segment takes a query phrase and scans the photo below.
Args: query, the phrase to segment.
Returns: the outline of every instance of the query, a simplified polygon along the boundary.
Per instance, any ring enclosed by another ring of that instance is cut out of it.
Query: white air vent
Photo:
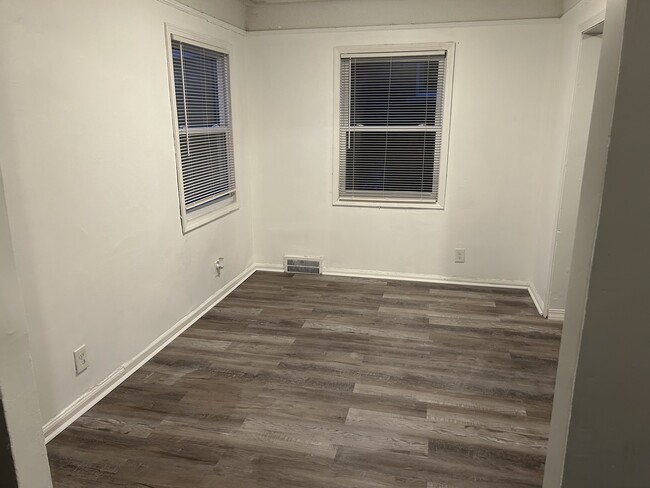
[[[322,262],[321,258],[309,257],[284,256],[284,269],[286,273],[298,273],[317,274],[321,274],[321,268]]]

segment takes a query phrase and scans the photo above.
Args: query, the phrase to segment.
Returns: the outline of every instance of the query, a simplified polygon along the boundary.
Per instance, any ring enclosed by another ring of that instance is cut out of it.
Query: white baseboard
[[[263,264],[259,263],[255,265],[256,272],[257,271],[278,272],[283,272],[284,268],[282,264]]]
[[[556,309],[550,308],[548,312],[548,314],[547,318],[550,320],[558,321],[562,321],[563,322],[565,318],[565,309]]]
[[[530,282],[528,287],[529,293],[540,315],[546,316],[545,311],[545,305],[544,301],[541,297],[534,284],[534,283]]]
[[[241,273],[156,339],[134,358],[125,363],[103,380],[81,396],[46,424],[43,428],[46,444],[50,441],[135,372],[145,363],[171,342],[235,289],[252,274],[257,270],[256,265],[251,265]]]
[[[409,281],[444,284],[452,284],[498,288],[503,288],[526,289],[531,296],[536,307],[541,315],[543,315],[543,302],[534,288],[534,285],[530,282],[519,280],[485,279],[458,277],[448,277],[440,275],[378,271],[372,271],[356,269],[330,268],[323,266],[323,275],[355,277],[363,278],[386,279],[401,281]],[[283,272],[283,266],[279,264],[270,264],[257,264],[255,269],[259,271],[278,272]]]
[[[479,286],[497,288],[529,289],[529,283],[525,281],[513,280],[487,279],[479,279],[459,277],[448,277],[439,275],[412,273],[405,273],[381,271],[371,271],[358,269],[330,268],[323,266],[322,275],[353,277],[403,281],[409,281],[431,283]],[[285,268],[280,264],[257,264],[255,269],[259,271],[278,272],[283,272]]]
[[[499,288],[509,288],[528,289],[528,283],[524,281],[512,280],[488,279],[479,279],[459,277],[448,277],[439,275],[412,273],[404,273],[380,271],[371,271],[355,269],[331,268],[323,267],[323,275],[357,277],[364,278],[385,279],[401,281],[409,281],[430,283],[466,285]]]

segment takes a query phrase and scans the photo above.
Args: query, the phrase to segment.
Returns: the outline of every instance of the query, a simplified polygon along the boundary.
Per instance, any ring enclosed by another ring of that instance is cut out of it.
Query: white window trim
[[[165,31],[167,51],[168,76],[175,150],[176,169],[182,233],[186,234],[191,231],[207,224],[239,209],[239,183],[235,171],[235,191],[231,196],[192,213],[189,217],[185,210],[180,141],[178,126],[177,107],[175,97],[174,69],[172,54],[172,38],[209,49],[227,54],[231,62],[230,44],[220,39],[215,39],[189,31],[177,26],[165,23]],[[232,101],[232,86],[231,79],[229,79],[230,91],[230,121],[234,139],[234,121]],[[237,160],[233,143],[233,159],[235,166]],[[230,64],[229,74],[232,75],[232,64]]]
[[[452,99],[455,46],[454,42],[434,43],[369,45],[335,47],[334,52],[334,117],[332,183],[332,205],[339,206],[394,208],[434,209],[441,210],[445,208],[445,202]],[[445,92],[443,112],[442,141],[440,161],[437,201],[424,201],[420,199],[370,197],[366,199],[360,197],[341,199],[339,192],[339,181],[340,163],[339,152],[341,73],[341,58],[351,54],[357,54],[383,56],[393,53],[400,53],[404,55],[435,54],[446,54]]]

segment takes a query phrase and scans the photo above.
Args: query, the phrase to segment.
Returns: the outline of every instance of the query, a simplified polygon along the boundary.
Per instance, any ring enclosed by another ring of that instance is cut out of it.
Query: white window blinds
[[[446,57],[444,53],[342,54],[340,64],[339,183],[339,199],[348,199],[407,200],[437,202],[439,185],[444,107]]]
[[[173,65],[174,85],[180,165],[179,175],[181,180],[180,190],[183,216],[190,216],[194,213],[206,208],[235,194],[235,178],[233,152],[229,76],[229,59],[227,54],[179,40],[172,36],[171,51]]]

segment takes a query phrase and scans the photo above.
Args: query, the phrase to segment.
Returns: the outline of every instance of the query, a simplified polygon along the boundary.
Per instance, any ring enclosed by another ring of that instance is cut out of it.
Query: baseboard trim
[[[481,279],[454,277],[448,277],[439,275],[410,273],[405,273],[378,271],[370,271],[355,269],[331,268],[323,267],[323,275],[340,276],[380,279],[387,279],[401,281],[409,281],[431,283],[465,285],[498,288],[505,288],[528,289],[528,283],[524,281],[512,280],[488,279]]]
[[[282,264],[256,264],[255,267],[256,267],[256,271],[277,272],[283,272],[284,268]]]
[[[563,322],[565,318],[565,309],[556,309],[550,308],[548,312],[548,314],[547,318],[550,320],[558,321],[562,321]]]
[[[443,284],[451,284],[486,287],[499,288],[529,289],[531,285],[529,282],[520,280],[485,279],[458,277],[450,277],[439,275],[412,273],[405,273],[382,271],[372,271],[357,269],[335,268],[330,268],[324,265],[322,275],[394,280],[399,281],[408,281]],[[276,272],[284,272],[283,266],[279,264],[257,264],[255,269],[259,271]]]
[[[528,288],[529,293],[540,315],[544,317],[546,316],[545,311],[545,305],[544,301],[541,297],[534,284],[534,283],[530,282]]]
[[[525,281],[514,280],[484,279],[480,279],[453,277],[449,277],[438,275],[411,273],[406,273],[379,271],[372,271],[356,269],[334,268],[323,266],[322,273],[324,275],[365,278],[380,279],[386,279],[400,281],[409,281],[430,283],[449,284],[502,288],[529,289],[529,283]],[[283,266],[278,264],[258,264],[255,269],[259,271],[276,272],[284,272]]]
[[[134,358],[124,364],[76,400],[46,424],[43,428],[46,443],[49,442],[135,372],[144,364],[193,324],[209,310],[220,302],[256,271],[257,267],[253,264],[249,266],[241,273],[207,299],[200,305],[165,332],[156,339]]]

